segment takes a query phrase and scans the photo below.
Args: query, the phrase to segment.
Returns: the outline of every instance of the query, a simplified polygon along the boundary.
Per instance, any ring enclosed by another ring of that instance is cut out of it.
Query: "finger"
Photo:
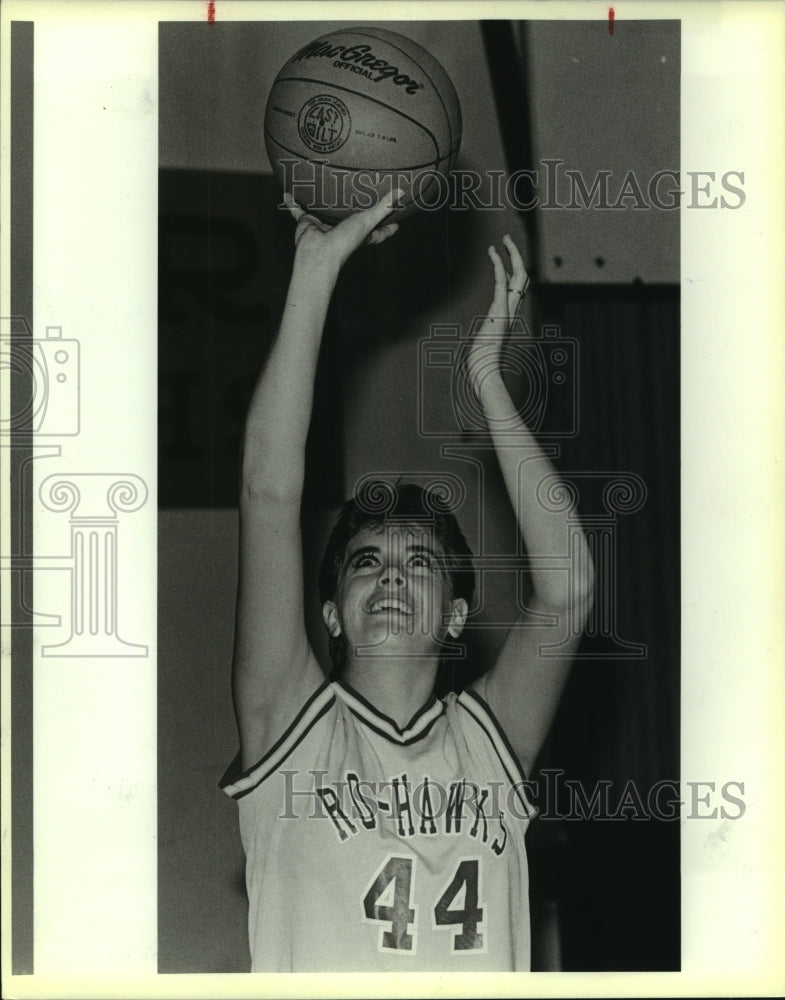
[[[309,227],[317,228],[324,233],[332,227],[329,224],[313,215],[300,210],[297,220],[297,231],[303,230]]]
[[[376,204],[370,208],[354,214],[344,221],[347,227],[357,228],[365,239],[393,210],[403,195],[402,189],[396,188],[390,192],[380,196]]]
[[[506,292],[507,284],[507,274],[502,259],[494,245],[488,246],[488,253],[491,260],[494,271],[495,289],[497,291],[501,288]]]
[[[364,212],[360,213],[359,217],[363,218],[367,225],[370,225],[372,229],[376,229],[383,220],[387,218],[397,205],[399,201],[403,196],[403,192],[401,188],[396,188],[385,194],[381,193],[376,204]]]
[[[298,204],[290,192],[284,192],[284,203],[295,220],[298,221],[302,216],[306,214],[304,209],[300,206]]]
[[[400,226],[396,223],[389,223],[372,231],[366,241],[370,245],[377,245],[394,235],[398,230]]]
[[[310,229],[316,229],[323,233],[329,231],[332,227],[328,224],[310,214],[301,211],[301,213],[298,219],[294,235],[294,242],[296,246],[304,233]]]
[[[488,247],[488,253],[494,269],[495,286],[493,299],[489,311],[489,318],[507,320],[508,313],[507,290],[507,274],[501,258],[494,245]]]
[[[520,254],[516,244],[508,234],[503,237],[503,242],[508,252],[512,266],[512,272],[508,280],[508,313],[511,318],[517,314],[528,285],[528,277]]]
[[[508,233],[503,238],[503,242],[508,252],[512,266],[512,272],[509,283],[510,288],[520,291],[521,295],[525,294],[529,279],[521,256],[517,246]]]

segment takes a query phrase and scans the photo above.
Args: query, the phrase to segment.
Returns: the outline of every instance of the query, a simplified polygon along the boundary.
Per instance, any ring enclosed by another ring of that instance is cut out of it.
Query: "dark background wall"
[[[678,777],[679,685],[679,358],[678,213],[651,210],[517,212],[509,206],[498,212],[423,214],[408,220],[394,240],[349,262],[331,309],[321,365],[305,518],[309,574],[337,505],[364,472],[455,475],[468,489],[461,519],[478,554],[515,553],[515,526],[492,458],[444,453],[445,439],[461,450],[449,388],[420,362],[432,322],[466,325],[486,307],[491,282],[484,247],[512,231],[538,279],[527,319],[534,330],[556,324],[570,344],[569,394],[550,398],[543,433],[574,423],[577,434],[551,436],[566,478],[629,473],[645,484],[645,501],[638,510],[614,518],[612,628],[585,641],[539,767],[560,769],[589,788],[606,779],[619,792],[630,779],[644,792],[658,779]],[[241,971],[248,968],[242,856],[234,806],[217,791],[217,781],[236,748],[229,684],[235,579],[237,447],[249,393],[278,321],[291,263],[291,227],[264,153],[261,124],[267,90],[281,63],[298,46],[329,29],[329,24],[216,24],[162,24],[160,33],[159,446],[159,967],[162,972]],[[465,134],[458,169],[513,170],[557,158],[589,175],[609,169],[616,191],[630,169],[643,179],[678,166],[679,47],[677,23],[623,23],[610,37],[604,23],[450,23],[389,25],[423,43],[446,65],[462,101]],[[673,969],[679,966],[679,824],[654,821],[568,821],[542,818],[530,834],[535,967],[574,969]],[[470,661],[456,682],[491,663],[504,630],[486,626],[515,616],[510,574],[492,573],[483,579],[483,605],[469,634]],[[324,651],[315,599],[309,608],[314,645]],[[596,514],[597,496],[584,490],[582,514]],[[445,435],[422,436],[420,413]],[[481,509],[475,496],[480,475],[486,487]],[[523,378],[512,388],[525,398]]]

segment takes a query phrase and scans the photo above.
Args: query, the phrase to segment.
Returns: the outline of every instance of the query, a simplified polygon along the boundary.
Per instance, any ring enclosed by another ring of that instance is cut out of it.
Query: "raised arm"
[[[296,221],[294,265],[280,327],[252,397],[245,425],[241,465],[239,573],[232,680],[233,696],[244,768],[254,765],[281,735],[311,692],[325,679],[307,640],[305,628],[300,518],[306,440],[310,423],[316,368],[327,309],[341,266],[362,242],[379,243],[396,231],[396,224],[379,225],[392,209],[395,194],[383,197],[375,207],[351,216],[332,229],[288,200],[289,208]]]
[[[487,316],[471,347],[467,367],[468,375],[486,416],[505,484],[532,567],[533,592],[527,608],[512,626],[495,666],[473,686],[492,708],[514,748],[525,771],[529,775],[557,707],[592,599],[594,570],[583,533],[573,539],[572,555],[577,573],[547,570],[540,560],[568,555],[568,519],[575,516],[570,508],[557,512],[543,507],[536,492],[544,477],[555,476],[555,469],[520,416],[503,382],[500,365],[502,343],[523,295],[528,280],[517,247],[508,235],[504,237],[513,272],[509,275],[495,247],[489,248],[495,279],[494,296]],[[560,643],[558,655],[544,655],[543,647]]]

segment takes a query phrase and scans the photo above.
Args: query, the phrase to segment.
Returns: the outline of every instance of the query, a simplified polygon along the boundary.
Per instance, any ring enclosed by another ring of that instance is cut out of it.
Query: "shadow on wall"
[[[160,172],[159,281],[159,503],[165,507],[235,506],[237,501],[237,458],[243,421],[254,383],[279,322],[291,268],[293,223],[287,211],[278,209],[280,190],[270,175],[222,174],[182,171]],[[320,461],[310,483],[312,502],[337,505],[344,497],[337,449],[326,446],[341,438],[341,388],[354,368],[363,368],[368,355],[404,336],[404,330],[419,329],[434,312],[449,316],[454,289],[468,281],[468,247],[476,246],[476,218],[471,213],[440,212],[408,218],[394,241],[348,262],[330,312],[317,390],[314,453],[327,456],[335,466],[333,473]]]

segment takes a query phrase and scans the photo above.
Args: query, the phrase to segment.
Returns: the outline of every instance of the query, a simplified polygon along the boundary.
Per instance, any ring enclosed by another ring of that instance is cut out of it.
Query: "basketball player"
[[[362,243],[380,244],[398,229],[388,218],[399,192],[395,192],[331,229],[288,200],[296,224],[294,265],[280,329],[252,398],[245,429],[240,502],[240,566],[232,688],[242,750],[222,785],[238,801],[249,899],[249,934],[253,971],[504,971],[529,969],[528,876],[524,836],[533,810],[522,787],[552,720],[577,640],[566,622],[583,624],[591,597],[590,557],[581,537],[574,563],[585,568],[579,581],[538,568],[537,557],[565,554],[568,511],[554,513],[537,502],[536,487],[554,469],[517,413],[502,380],[499,364],[500,336],[517,310],[527,278],[516,245],[504,237],[511,273],[494,247],[489,249],[496,284],[488,316],[469,353],[468,374],[488,420],[509,495],[533,566],[533,593],[526,612],[511,629],[494,668],[463,692],[437,701],[432,691],[441,654],[461,635],[474,585],[467,545],[453,517],[417,487],[400,487],[392,517],[372,513],[359,497],[345,506],[322,568],[323,611],[339,678],[328,683],[305,635],[300,519],[305,450],[323,322],[342,265]],[[559,656],[541,657],[539,647],[563,640]]]

